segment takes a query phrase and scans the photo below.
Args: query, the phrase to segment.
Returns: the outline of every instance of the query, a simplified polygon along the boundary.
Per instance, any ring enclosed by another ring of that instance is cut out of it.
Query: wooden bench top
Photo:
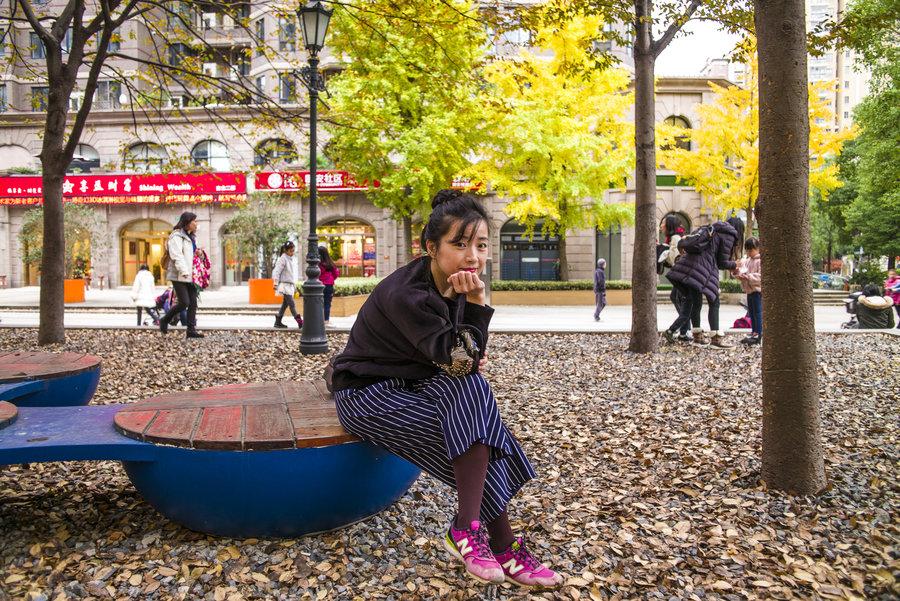
[[[7,383],[46,378],[51,378],[67,376],[90,370],[99,368],[101,361],[101,357],[79,353],[66,352],[62,353],[36,352],[12,352],[10,353],[0,353],[0,382]]]
[[[240,384],[173,393],[150,398],[126,406],[117,413],[114,420],[116,429],[126,436],[148,442],[199,449],[234,450],[260,450],[317,447],[357,441],[356,437],[346,432],[339,423],[334,402],[323,380],[302,382],[293,381]]]
[[[5,401],[0,401],[0,428],[10,424],[16,419],[18,412],[17,406]]]

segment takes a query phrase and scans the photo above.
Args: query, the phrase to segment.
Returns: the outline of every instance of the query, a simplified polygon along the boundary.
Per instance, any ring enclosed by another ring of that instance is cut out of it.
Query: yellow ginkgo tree
[[[633,205],[604,202],[604,192],[613,187],[621,187],[634,165],[633,126],[626,117],[634,97],[628,92],[629,76],[623,69],[612,68],[601,70],[591,68],[589,51],[593,37],[603,28],[598,17],[574,18],[558,28],[537,31],[534,52],[523,51],[516,56],[495,61],[485,67],[486,85],[482,100],[489,109],[488,122],[492,124],[492,134],[478,150],[478,158],[468,175],[512,200],[505,207],[506,213],[531,231],[542,220],[545,233],[558,235],[560,240],[560,278],[568,278],[565,241],[567,231],[574,228],[596,227],[602,229],[633,221]]]
[[[719,86],[711,83],[715,97],[712,103],[698,105],[699,126],[691,130],[665,124],[659,124],[657,137],[660,143],[659,162],[701,193],[707,206],[719,217],[733,210],[745,210],[749,221],[759,193],[759,116],[758,77],[755,42],[751,40],[744,44],[749,58],[745,79],[740,86]],[[842,184],[837,176],[837,166],[831,159],[839,154],[843,142],[854,135],[851,130],[837,132],[827,129],[835,120],[826,98],[833,93],[834,82],[815,82],[809,84],[810,161],[809,178],[810,193],[815,191],[825,199],[829,192]],[[690,139],[691,150],[674,144],[677,139]],[[747,224],[747,232],[752,232],[752,222]]]

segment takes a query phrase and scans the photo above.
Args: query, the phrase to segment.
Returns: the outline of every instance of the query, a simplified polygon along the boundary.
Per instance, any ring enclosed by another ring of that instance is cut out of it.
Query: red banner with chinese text
[[[310,181],[310,171],[295,171],[293,172],[260,172],[255,175],[255,189],[262,191],[294,191],[307,189]],[[345,171],[326,170],[316,172],[317,190],[324,193],[333,192],[367,191],[368,187],[365,182],[358,184],[352,175]],[[379,188],[379,183],[376,179],[372,187]]]
[[[72,175],[66,176],[63,185],[63,197],[67,202],[78,203],[104,204],[175,203],[223,203],[240,202],[246,199],[246,176],[241,173],[211,173],[207,174],[160,174]],[[40,176],[10,176],[0,178],[0,205],[23,205],[40,204],[42,200],[42,181]]]

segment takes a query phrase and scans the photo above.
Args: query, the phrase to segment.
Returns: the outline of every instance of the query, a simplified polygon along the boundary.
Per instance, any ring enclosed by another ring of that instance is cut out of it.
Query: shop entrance
[[[158,286],[165,283],[165,272],[161,263],[164,247],[172,228],[171,224],[165,221],[154,219],[145,219],[130,223],[123,228],[120,241],[121,273],[121,285],[131,285],[141,265],[147,264]]]
[[[361,221],[352,219],[341,219],[320,224],[317,228],[320,244],[327,247],[330,255],[343,277],[372,277],[376,275],[376,232],[374,227]]]

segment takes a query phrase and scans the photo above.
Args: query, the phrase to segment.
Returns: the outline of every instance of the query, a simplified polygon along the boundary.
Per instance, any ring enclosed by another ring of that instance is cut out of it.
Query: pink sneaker
[[[450,553],[464,562],[466,570],[473,578],[484,583],[502,583],[505,578],[504,572],[492,553],[490,548],[486,531],[482,527],[478,520],[471,522],[470,529],[458,530],[451,524],[444,538],[444,546]]]
[[[494,554],[496,561],[501,565],[507,581],[523,587],[533,587],[552,588],[561,585],[564,577],[543,565],[526,548],[523,540],[520,536],[512,543],[508,549],[499,554]]]

